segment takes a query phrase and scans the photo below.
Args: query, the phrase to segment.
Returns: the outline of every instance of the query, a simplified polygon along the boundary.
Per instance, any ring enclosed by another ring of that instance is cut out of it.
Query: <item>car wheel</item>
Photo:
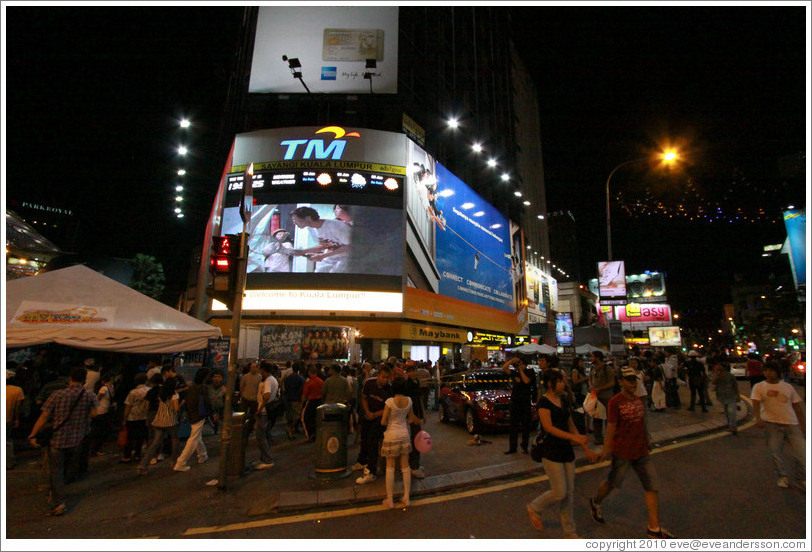
[[[471,408],[467,408],[465,416],[465,425],[468,432],[473,435],[479,433],[479,423],[476,416],[475,411]]]
[[[450,421],[447,406],[443,403],[440,404],[439,413],[439,419],[441,423],[449,423]]]

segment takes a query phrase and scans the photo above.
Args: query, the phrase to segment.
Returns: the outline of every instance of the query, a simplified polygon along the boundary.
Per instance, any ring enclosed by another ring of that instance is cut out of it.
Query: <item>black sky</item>
[[[752,210],[759,202],[776,214],[788,199],[803,201],[804,189],[795,189],[796,199],[769,192],[778,183],[777,158],[806,150],[807,54],[805,39],[809,15],[803,7],[731,5],[716,7],[516,7],[514,40],[539,89],[545,174],[549,210],[572,209],[580,225],[581,275],[585,279],[606,250],[604,186],[607,175],[618,163],[641,156],[668,137],[681,143],[689,161],[682,174],[659,179],[634,166],[619,171],[611,182],[632,199],[648,190],[666,201],[677,201],[689,177],[707,198],[721,197],[737,173],[749,184],[729,194],[725,201]],[[74,209],[82,221],[79,249],[125,257],[141,252],[156,255],[171,275],[185,277],[191,245],[199,244],[225,158],[219,127],[243,9],[238,7],[6,7],[6,163],[4,177],[7,199],[33,200]],[[719,305],[738,265],[758,259],[762,244],[783,240],[783,225],[735,224],[722,232],[707,224],[690,224],[661,218],[633,219],[613,209],[614,258],[627,258],[630,271],[654,269],[668,272],[669,296],[678,308],[692,302]],[[173,145],[180,139],[175,124],[179,115],[189,115],[197,124],[191,133],[194,163],[190,168],[189,216],[181,222],[171,216],[171,188],[176,167]],[[679,292],[679,284],[703,277],[721,283],[699,296]]]

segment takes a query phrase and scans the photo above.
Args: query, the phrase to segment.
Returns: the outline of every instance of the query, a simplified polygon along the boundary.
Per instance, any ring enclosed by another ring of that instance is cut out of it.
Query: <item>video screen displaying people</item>
[[[350,205],[298,203],[294,204],[270,204],[254,206],[249,230],[247,273],[346,273],[401,276],[403,259],[402,210],[379,207]],[[222,234],[241,233],[243,225],[238,207],[226,207],[223,213]]]

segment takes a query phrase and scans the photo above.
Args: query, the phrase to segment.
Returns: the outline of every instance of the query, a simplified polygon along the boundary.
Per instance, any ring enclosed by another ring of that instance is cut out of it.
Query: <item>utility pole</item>
[[[227,490],[227,462],[231,445],[231,419],[233,411],[232,398],[234,393],[237,373],[239,338],[241,325],[242,305],[245,288],[247,258],[248,226],[250,222],[253,199],[252,181],[253,173],[253,163],[245,171],[243,186],[243,195],[240,207],[240,213],[243,223],[236,269],[232,313],[229,358],[226,382],[226,390],[223,413],[220,454],[218,489]]]

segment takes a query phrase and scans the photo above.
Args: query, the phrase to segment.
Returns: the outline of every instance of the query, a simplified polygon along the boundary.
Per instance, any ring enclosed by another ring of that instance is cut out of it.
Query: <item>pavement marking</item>
[[[380,504],[367,506],[313,513],[309,513],[238,523],[205,527],[188,528],[181,536],[189,536],[213,533],[219,533],[313,521],[318,523],[322,520],[339,518],[380,511],[386,511],[390,509]],[[457,500],[510,489],[521,486],[547,481],[549,477],[545,474],[536,476],[524,477],[519,480],[496,484],[485,487],[447,494],[438,495],[412,500],[410,507],[424,506],[453,500]],[[677,443],[662,446],[652,450],[650,454],[656,454],[699,443],[728,436],[728,432],[723,429]],[[577,473],[585,472],[606,467],[610,465],[609,459],[598,463],[584,465],[576,468]],[[755,425],[755,421],[752,419],[743,426],[739,426],[739,430],[745,430]],[[742,396],[749,404],[749,398]]]

